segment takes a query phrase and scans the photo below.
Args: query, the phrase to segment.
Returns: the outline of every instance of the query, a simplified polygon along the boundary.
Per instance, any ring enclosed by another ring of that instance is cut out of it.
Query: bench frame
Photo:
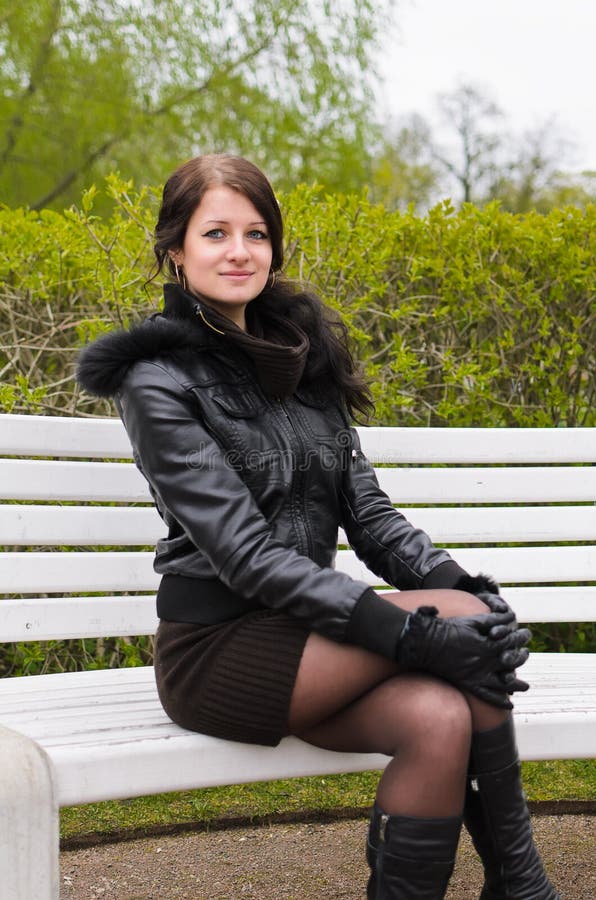
[[[158,701],[151,667],[10,678],[0,681],[0,766],[4,814],[0,820],[0,874],[8,900],[44,900],[58,897],[58,810],[60,806],[224,784],[382,768],[387,758],[376,755],[331,753],[288,737],[276,748],[237,744],[184,731],[167,719]],[[147,486],[131,462],[130,444],[119,420],[0,415],[0,637],[4,641],[152,634],[156,626],[151,546],[164,529],[150,502]],[[436,542],[445,544],[464,569],[489,572],[500,580],[521,621],[595,621],[596,598],[596,429],[435,429],[359,428],[365,452],[377,466],[381,484],[414,523],[428,531]],[[515,716],[521,755],[527,759],[596,757],[596,667],[588,654],[543,654],[533,654],[523,671],[533,689],[516,697]],[[338,550],[338,568],[383,589],[349,549]]]

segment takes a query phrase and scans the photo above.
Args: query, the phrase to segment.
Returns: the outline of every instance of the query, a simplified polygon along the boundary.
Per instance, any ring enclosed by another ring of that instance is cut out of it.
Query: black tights
[[[509,713],[461,692],[450,684],[425,673],[401,672],[396,664],[355,646],[336,644],[312,633],[308,640],[298,674],[290,710],[290,732],[317,746],[338,751],[383,753],[391,758],[380,780],[376,800],[385,813],[424,817],[448,817],[462,813],[472,732],[490,730],[503,722]],[[441,615],[450,616],[486,611],[486,607],[474,596],[460,591],[434,590],[385,595],[409,610],[426,603],[437,606]]]

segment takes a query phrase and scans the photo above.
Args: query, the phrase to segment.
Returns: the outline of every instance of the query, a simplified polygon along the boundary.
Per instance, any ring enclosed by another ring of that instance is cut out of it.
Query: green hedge
[[[470,205],[457,212],[444,203],[422,218],[411,213],[390,212],[360,196],[327,196],[312,188],[301,187],[281,199],[287,221],[287,274],[310,282],[344,317],[351,330],[355,352],[366,367],[377,402],[376,423],[389,425],[564,426],[594,425],[596,407],[593,348],[596,344],[596,206],[520,216],[502,212],[496,203],[480,209]],[[115,207],[109,221],[93,216],[94,188],[84,195],[80,208],[60,213],[0,209],[0,287],[1,369],[0,406],[6,411],[38,411],[48,413],[112,413],[111,407],[79,394],[72,380],[73,360],[78,347],[102,331],[140,318],[160,305],[160,286],[143,287],[151,262],[151,235],[157,204],[155,191],[134,192],[133,186],[111,176],[105,186]]]

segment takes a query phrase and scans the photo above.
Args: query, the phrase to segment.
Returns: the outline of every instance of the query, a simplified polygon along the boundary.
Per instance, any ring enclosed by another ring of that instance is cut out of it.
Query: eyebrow
[[[220,220],[214,219],[206,220],[202,225],[213,224],[230,224],[228,220],[218,219]],[[249,226],[260,225],[266,225],[267,223],[263,220],[256,220],[256,221],[248,223]]]

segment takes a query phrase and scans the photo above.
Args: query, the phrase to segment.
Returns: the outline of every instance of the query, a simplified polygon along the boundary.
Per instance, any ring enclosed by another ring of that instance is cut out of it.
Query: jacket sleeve
[[[220,580],[238,594],[302,620],[310,628],[338,642],[346,641],[351,616],[363,597],[368,597],[368,605],[377,609],[377,621],[386,629],[373,627],[367,643],[363,643],[356,628],[349,640],[392,658],[406,615],[404,611],[380,598],[367,585],[331,568],[321,568],[308,558],[274,538],[251,493],[202,422],[199,409],[181,385],[156,362],[140,362],[130,369],[117,397],[117,404],[133,447],[137,463],[162,505],[170,511],[183,528],[191,542],[202,551]],[[394,639],[388,635],[387,624],[390,620]]]
[[[413,526],[392,504],[389,498],[380,488],[374,469],[362,452],[357,431],[353,427],[350,431],[351,442],[344,473],[341,503],[342,509],[342,523],[350,544],[360,559],[377,575],[391,585],[401,590],[444,587],[451,588],[465,572],[450,556],[446,550],[435,547],[427,534]]]

